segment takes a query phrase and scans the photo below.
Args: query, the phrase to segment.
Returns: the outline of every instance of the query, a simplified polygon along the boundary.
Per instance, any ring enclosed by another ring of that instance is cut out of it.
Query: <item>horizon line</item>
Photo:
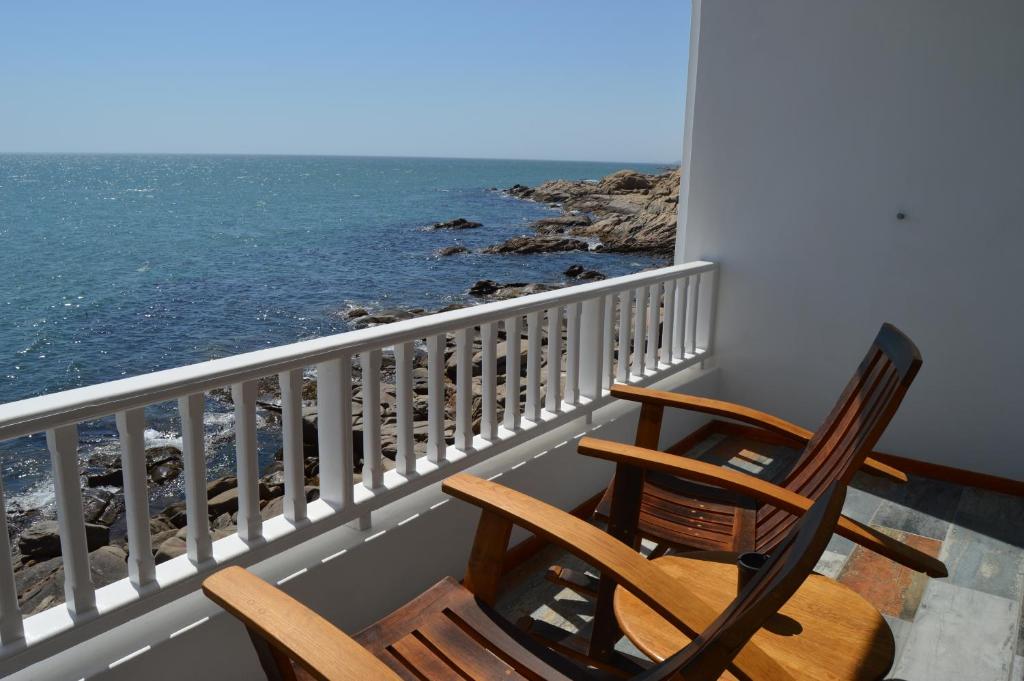
[[[14,151],[0,150],[0,155],[34,155],[111,156],[205,156],[323,158],[369,158],[392,159],[455,160],[540,162],[626,164],[659,165],[671,167],[681,166],[681,161],[639,161],[566,159],[544,158],[453,156],[375,154],[293,153],[267,152],[182,152],[138,151],[129,152],[119,151]]]

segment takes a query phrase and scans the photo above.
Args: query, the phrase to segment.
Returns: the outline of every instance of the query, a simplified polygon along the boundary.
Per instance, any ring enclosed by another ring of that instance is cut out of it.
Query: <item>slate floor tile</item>
[[[913,625],[890,678],[906,681],[1005,681],[1010,678],[1013,655],[1014,638],[1019,604],[1011,600],[937,580],[930,580]]]
[[[853,589],[871,603],[884,615],[912,622],[929,578],[925,575],[911,570],[872,551],[858,546],[853,551],[838,578],[840,582]],[[938,556],[941,549],[941,541],[887,528],[875,527],[883,532],[911,547],[933,556]]]
[[[946,564],[950,573],[949,579],[951,583],[1010,599],[1021,601],[1024,578],[1024,550],[967,528],[953,526],[950,531],[940,557]]]
[[[901,654],[912,627],[912,623],[901,619],[889,616],[883,616],[893,633],[895,643],[894,666],[898,663]],[[894,679],[890,670],[890,675],[885,676],[888,679]]]
[[[941,540],[945,537],[950,522],[954,519],[963,489],[963,487],[946,483],[918,478],[910,481],[899,498],[882,502],[873,519],[875,524]]]

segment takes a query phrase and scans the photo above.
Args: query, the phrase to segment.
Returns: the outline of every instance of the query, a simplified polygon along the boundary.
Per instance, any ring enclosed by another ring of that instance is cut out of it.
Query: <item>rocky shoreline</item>
[[[546,203],[562,210],[562,215],[540,219],[531,225],[532,233],[481,249],[486,254],[524,254],[594,250],[668,255],[673,249],[680,172],[676,169],[657,176],[621,170],[597,182],[556,180],[533,188],[516,185],[504,191],[509,196]],[[83,504],[93,583],[97,588],[127,576],[127,548],[124,532],[123,479],[116,450],[87,457],[83,467]],[[23,615],[39,612],[63,601],[63,569],[56,521],[25,515],[9,523],[13,536],[15,577]],[[500,300],[605,278],[600,272],[575,265],[566,270],[561,281],[541,283],[480,280],[465,292],[470,300]],[[184,500],[177,498],[150,518],[150,531],[155,559],[160,563],[185,553],[186,519]],[[381,447],[385,470],[394,468],[397,451],[397,405],[393,353],[383,354],[380,391],[381,413]],[[316,379],[311,375],[303,381],[303,413],[305,494],[308,501],[319,497]],[[209,481],[207,491],[211,537],[216,540],[236,530],[238,503],[237,480],[229,475]],[[146,470],[150,486],[174,485],[183,472],[182,454],[178,445],[163,443],[146,448]],[[427,436],[427,379],[426,352],[414,352],[412,377],[415,453],[425,455]],[[282,453],[279,449],[273,462],[263,468],[259,484],[261,515],[265,520],[282,513],[284,488]],[[430,314],[424,309],[370,310],[356,307],[344,314],[354,329]],[[445,353],[445,439],[454,442],[456,369],[453,337],[448,337]],[[353,440],[356,480],[360,481],[363,455],[362,377],[359,365],[353,364]],[[260,381],[259,414],[272,425],[280,419],[280,393],[275,376]],[[526,337],[507,339],[502,329],[498,349],[498,415],[500,420],[506,399],[504,359],[508,343],[520,343],[523,370],[526,359]],[[481,347],[478,338],[474,345],[472,421],[478,427],[482,408],[480,395]],[[477,229],[481,224],[462,218],[432,224],[428,229],[446,230]],[[211,392],[212,398],[230,406],[230,389]],[[443,257],[467,251],[462,245],[439,250]],[[547,371],[541,371],[542,393],[546,388]],[[525,385],[520,385],[519,401],[525,401]],[[234,438],[227,430],[223,438]]]

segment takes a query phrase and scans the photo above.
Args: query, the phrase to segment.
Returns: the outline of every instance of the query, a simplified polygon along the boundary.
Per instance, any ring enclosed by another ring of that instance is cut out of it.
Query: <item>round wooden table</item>
[[[796,679],[874,680],[883,678],[893,664],[895,645],[891,630],[881,614],[861,596],[844,585],[818,574],[812,574],[784,606],[752,639],[764,651],[792,673]],[[722,612],[736,596],[737,578],[736,554],[727,552],[696,552],[680,556],[667,556],[653,560],[656,565],[670,573],[717,612]],[[624,634],[643,652],[654,661],[662,661],[687,645],[691,639],[667,622],[622,587],[616,589],[614,597],[615,615]],[[733,680],[737,678],[727,672],[722,678]]]

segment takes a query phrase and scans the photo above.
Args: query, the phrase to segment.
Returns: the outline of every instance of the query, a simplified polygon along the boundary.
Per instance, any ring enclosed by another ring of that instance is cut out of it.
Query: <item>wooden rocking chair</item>
[[[590,562],[693,641],[674,655],[633,677],[647,681],[672,678],[707,681],[735,672],[741,679],[787,681],[805,677],[766,654],[752,637],[800,587],[820,556],[831,534],[843,502],[844,487],[833,483],[776,546],[776,552],[721,614],[671,575],[591,524],[506,487],[466,474],[457,474],[443,483],[444,492],[483,508],[463,585],[448,577],[400,609],[351,638],[311,610],[240,567],[229,567],[204,580],[203,592],[246,625],[269,679],[315,678],[360,681],[395,679],[609,679],[606,671],[579,666],[560,657],[508,623],[492,610],[507,544],[514,523]],[[866,648],[837,645],[836,655],[859,655],[853,665],[877,678],[886,672],[892,660],[892,635],[880,614],[864,601],[859,623],[867,622],[865,639],[878,641]]]
[[[658,543],[657,557],[668,547],[682,552],[698,550],[775,553],[795,522],[834,483],[845,486],[862,465],[895,413],[921,365],[921,357],[913,341],[893,326],[885,323],[823,426],[813,435],[774,417],[720,401],[623,386],[613,386],[612,394],[642,403],[635,446],[587,438],[580,440],[579,452],[619,463],[615,477],[597,512],[609,520],[609,532],[633,547],[644,537]],[[804,452],[779,486],[741,472],[678,455],[656,452],[663,411],[666,406],[728,416],[804,442]],[[944,563],[842,514],[835,529],[838,534],[910,568],[938,578],[948,576]],[[590,654],[598,659],[607,659],[619,634],[612,612],[613,583],[603,578],[598,582],[553,565],[548,578],[598,598]]]

